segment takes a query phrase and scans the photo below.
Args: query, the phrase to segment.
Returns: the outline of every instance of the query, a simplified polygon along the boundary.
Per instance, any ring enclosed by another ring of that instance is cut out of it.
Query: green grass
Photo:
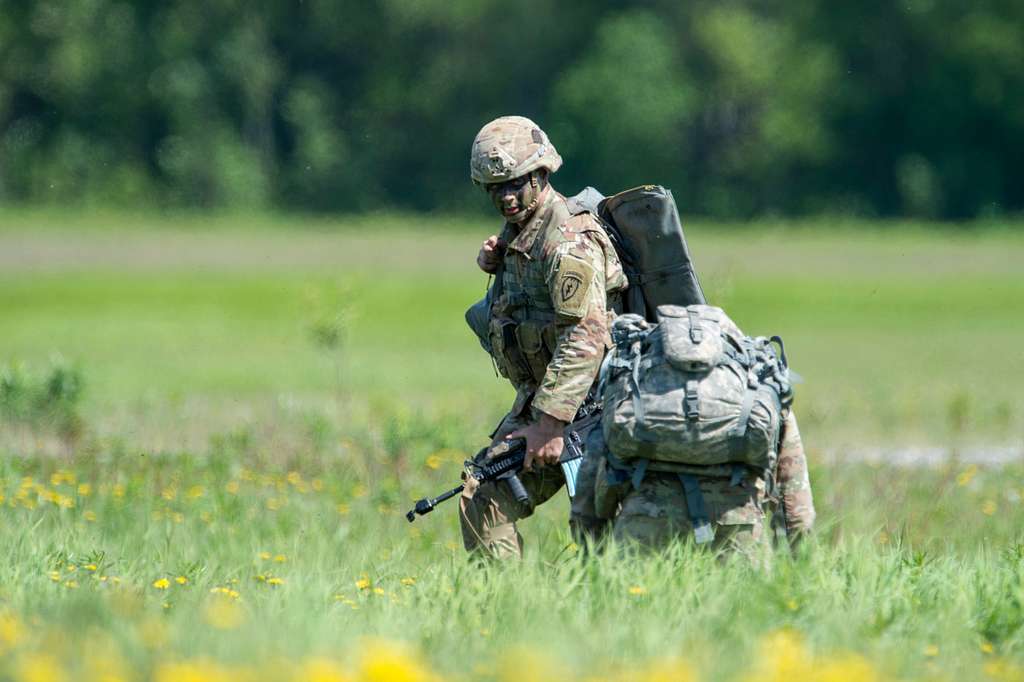
[[[794,561],[780,556],[769,573],[719,562],[681,546],[641,561],[612,554],[581,562],[567,537],[565,497],[556,497],[523,525],[529,549],[524,564],[499,570],[468,564],[461,550],[454,502],[410,526],[402,516],[412,499],[455,485],[461,460],[479,447],[513,397],[462,322],[462,311],[482,294],[486,279],[472,266],[477,244],[494,227],[483,221],[393,217],[322,220],[186,216],[86,216],[0,210],[0,358],[41,372],[56,352],[78,366],[85,380],[82,436],[67,443],[43,426],[0,421],[0,679],[55,679],[47,664],[84,680],[121,666],[121,679],[187,679],[174,661],[194,661],[193,679],[315,679],[310,661],[321,658],[322,680],[332,666],[356,679],[428,679],[427,671],[460,679],[620,679],[634,667],[653,680],[657,661],[705,680],[800,679],[849,679],[914,679],[1022,679],[1024,662],[1023,471],[1019,460],[994,468],[955,460],[956,453],[1001,449],[1024,453],[1024,278],[1024,238],[1015,225],[960,232],[919,226],[855,224],[815,232],[812,225],[693,226],[688,234],[707,292],[750,334],[781,334],[801,376],[796,404],[812,466],[821,531]],[[884,457],[908,447],[938,447],[955,457],[936,467],[892,467]],[[337,346],[317,345],[315,331],[339,332]],[[863,448],[883,453],[879,463],[858,461]],[[363,655],[367,636],[391,642]],[[373,672],[388,661],[411,676]],[[391,647],[408,644],[410,660]],[[237,591],[239,601],[211,589]]]

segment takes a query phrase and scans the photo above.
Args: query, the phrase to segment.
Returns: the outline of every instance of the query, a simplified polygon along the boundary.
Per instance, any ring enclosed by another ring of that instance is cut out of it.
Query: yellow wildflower
[[[184,576],[179,575],[175,578],[175,582],[180,585],[185,585],[188,583],[188,579]]]
[[[95,512],[91,510],[87,510],[83,512],[83,517],[86,521],[91,522],[96,522],[97,516]]]
[[[642,586],[636,585],[628,588],[628,594],[635,596],[641,596],[647,594],[647,589]]]
[[[411,577],[406,577],[401,579],[401,584],[405,586],[413,586],[416,582],[415,578]]]
[[[425,461],[427,467],[433,470],[438,470],[443,463],[442,458],[436,453],[427,457],[426,462]]]
[[[350,505],[343,503],[339,503],[336,508],[338,514],[344,516],[348,514],[350,510]]]
[[[77,489],[80,496],[86,497],[90,495],[92,491],[92,486],[88,483],[80,483]]]
[[[240,626],[243,620],[244,615],[241,607],[234,598],[230,598],[230,590],[227,598],[217,596],[209,600],[203,611],[204,620],[213,627],[222,630],[231,630]]]
[[[929,644],[924,648],[923,652],[925,656],[930,657],[937,657],[940,651],[938,646],[933,644]]]
[[[160,590],[167,590],[170,585],[170,581],[166,578],[159,578],[152,583],[153,587]]]
[[[983,667],[985,674],[992,679],[1001,682],[1019,682],[1024,679],[1024,668],[1004,659],[998,658],[986,662]]]
[[[378,595],[383,595],[385,594],[385,590],[383,588],[379,587],[375,587],[374,589],[373,587],[373,592]]]
[[[238,494],[240,487],[239,481],[230,481],[225,485],[225,489],[228,494],[234,495]]]
[[[24,631],[21,621],[12,613],[0,611],[0,655],[7,649],[15,646],[23,639]]]
[[[971,482],[978,472],[978,466],[972,464],[957,476],[956,481],[959,486],[966,486]]]
[[[349,682],[351,678],[334,662],[326,659],[321,659],[317,658],[305,662],[300,671],[298,671],[295,677],[295,682]]]
[[[261,559],[265,560],[269,560],[272,556],[270,552],[264,551],[259,554]]]
[[[279,577],[271,577],[266,580],[268,585],[277,586],[284,584],[284,579]]]
[[[273,561],[279,563],[283,563],[287,561],[287,557],[282,554],[278,554],[274,556]]]
[[[837,657],[822,661],[818,661],[813,679],[819,682],[877,682],[882,678],[868,660],[858,655],[845,654]]]
[[[437,678],[418,658],[401,646],[384,641],[370,640],[363,648],[359,668],[360,678],[366,682],[429,682]],[[522,679],[531,679],[530,675],[524,675]]]
[[[240,678],[237,672],[208,661],[199,660],[190,662],[174,663],[163,663],[157,666],[152,679],[156,682],[226,682]]]
[[[987,641],[983,641],[978,645],[981,651],[986,654],[990,654],[994,653],[994,647],[992,643]]]
[[[371,585],[370,580],[364,575],[355,582],[355,586],[360,590],[364,590],[368,589]]]
[[[994,500],[989,499],[984,502],[981,509],[982,513],[986,515],[990,516],[994,515],[997,510],[997,506]]]
[[[816,679],[814,674],[815,664],[805,646],[802,637],[795,631],[784,629],[765,635],[759,644],[754,666],[747,679],[762,682],[769,680],[793,680]]]
[[[56,582],[60,582],[61,578],[59,571],[51,571],[47,573],[51,581]]]
[[[61,682],[66,679],[64,671],[57,660],[48,654],[35,654],[25,658],[20,661],[19,669],[16,679],[26,682]]]

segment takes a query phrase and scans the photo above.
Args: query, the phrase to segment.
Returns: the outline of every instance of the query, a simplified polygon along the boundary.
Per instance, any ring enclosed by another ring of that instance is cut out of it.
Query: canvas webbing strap
[[[688,421],[692,422],[697,421],[700,415],[700,406],[698,388],[700,382],[696,379],[691,379],[686,382],[685,391],[685,414]]]
[[[756,395],[756,388],[749,386],[746,389],[735,429],[731,435],[736,438],[744,438]]]
[[[689,334],[691,341],[695,344],[700,344],[703,339],[703,330],[700,324],[700,315],[699,311],[693,308],[687,308],[687,313],[689,325]]]
[[[638,490],[643,481],[649,463],[649,459],[640,459],[637,463],[632,472],[632,484],[634,489]]]
[[[699,545],[711,542],[714,538],[714,532],[708,518],[702,493],[697,478],[691,475],[682,473],[678,475],[683,487],[689,517],[694,530],[695,542]]]
[[[638,424],[643,424],[645,415],[640,394],[639,376],[641,360],[640,341],[635,341],[632,348],[633,355],[632,370],[630,375],[631,379],[632,402],[634,409],[634,415]]]

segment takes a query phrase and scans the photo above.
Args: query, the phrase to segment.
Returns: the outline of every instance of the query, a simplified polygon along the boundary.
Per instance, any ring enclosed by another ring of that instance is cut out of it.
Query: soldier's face
[[[527,221],[536,207],[538,197],[543,187],[541,180],[535,172],[501,183],[487,184],[487,190],[493,204],[497,210],[509,223],[521,223]]]

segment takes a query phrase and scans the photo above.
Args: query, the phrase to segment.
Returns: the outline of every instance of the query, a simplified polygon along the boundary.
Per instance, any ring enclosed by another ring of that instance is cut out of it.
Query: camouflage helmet
[[[471,152],[471,177],[475,184],[501,183],[527,174],[539,168],[546,168],[552,174],[560,168],[562,159],[541,128],[528,118],[517,116],[504,116],[491,121],[482,128],[474,140]]]

